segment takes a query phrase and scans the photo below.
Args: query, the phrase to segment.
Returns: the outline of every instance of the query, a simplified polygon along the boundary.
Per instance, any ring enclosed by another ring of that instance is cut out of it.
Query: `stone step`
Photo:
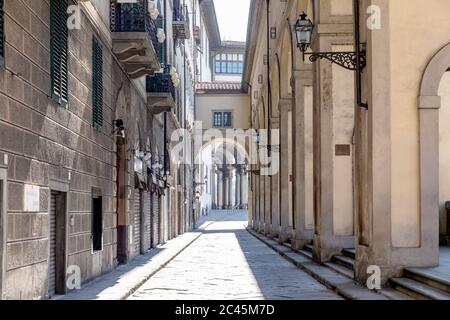
[[[313,259],[313,255],[312,252],[308,251],[309,250],[301,249],[303,250],[299,250],[298,252],[307,257],[310,259]]]
[[[313,245],[308,244],[304,246],[303,250],[304,250],[308,251],[312,253],[313,251]]]
[[[344,267],[348,268],[350,270],[354,270],[354,259],[341,255],[337,255],[332,258],[332,262],[334,262],[343,266]]]
[[[352,270],[337,263],[333,262],[328,262],[324,263],[324,265],[333,270],[339,273],[344,276],[349,277],[347,278],[352,279],[354,278],[354,274]]]
[[[345,256],[350,258],[354,260],[356,259],[356,250],[354,249],[350,249],[351,248],[347,249],[343,249],[342,254]]]
[[[387,287],[380,290],[377,290],[377,292],[383,295],[391,300],[399,300],[403,301],[408,300],[414,300],[412,297],[394,289],[389,287]]]
[[[391,278],[389,281],[391,286],[395,289],[400,292],[408,295],[415,299],[424,300],[450,300],[450,294],[445,292],[426,285],[426,284],[411,279],[405,278]]]
[[[447,275],[446,279],[443,275],[435,273],[431,273],[429,270],[421,268],[406,268],[404,271],[404,277],[420,282],[426,285],[431,287],[445,292],[450,293],[450,282]]]

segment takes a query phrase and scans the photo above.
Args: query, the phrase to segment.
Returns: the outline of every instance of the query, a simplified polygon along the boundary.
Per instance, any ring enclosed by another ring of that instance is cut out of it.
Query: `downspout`
[[[164,157],[164,176],[168,171],[168,165],[167,161],[168,157],[168,145],[167,124],[167,112],[164,112],[164,153],[163,151]],[[166,21],[167,17],[167,0],[164,0],[164,18],[163,23],[164,33],[167,34],[167,25]],[[168,58],[167,41],[165,41],[164,44],[164,58],[167,65]],[[165,182],[165,187],[167,190],[168,186],[167,180]]]
[[[192,178],[191,176],[192,182],[191,180],[192,185],[191,204],[191,212],[193,224],[193,229],[197,228],[196,227],[196,218],[195,214],[196,210],[195,203],[196,183],[195,179],[196,171],[195,157],[194,152],[191,152]],[[194,123],[196,119],[196,105],[197,101],[196,96],[196,88],[197,74],[196,70],[197,60],[197,53],[195,43],[195,41],[192,41],[192,57],[194,62],[193,69],[194,67],[193,82],[194,98],[193,105],[193,109]],[[194,1],[192,4],[192,26],[191,30],[194,30],[196,23],[196,6]],[[194,151],[195,145],[193,140],[191,150]],[[195,138],[195,124],[193,133]],[[187,14],[190,15],[189,11]]]
[[[271,142],[271,120],[270,118],[272,110],[272,97],[270,77],[270,25],[269,27],[270,19],[270,0],[266,0],[266,29],[267,49],[267,53],[266,51],[267,59],[267,71],[268,93],[268,105],[267,103],[268,109],[268,144],[272,143]],[[268,145],[268,154],[270,157],[271,153],[271,149]]]
[[[186,130],[187,114],[187,92],[186,61],[186,42],[184,39],[183,50],[183,71],[184,75],[183,78],[184,83],[183,88],[183,121],[182,128]],[[188,192],[187,191],[188,186],[187,185],[187,171],[188,167],[186,154],[184,152],[184,160],[183,185],[184,201],[183,205],[185,206],[184,214],[189,211],[189,207],[187,205],[188,202],[187,199]],[[190,220],[189,213],[187,217],[189,221]],[[185,8],[184,3],[185,3],[183,0],[183,8]],[[188,143],[184,142],[186,148],[187,144]],[[184,223],[183,230],[185,227],[186,223]],[[186,138],[188,138],[186,134]]]
[[[356,61],[359,63],[356,63],[356,93],[357,105],[363,108],[368,109],[368,104],[362,101],[362,91],[361,64],[358,62],[362,60],[361,59],[360,46],[361,48],[360,39],[360,7],[359,0],[354,0],[354,47],[356,54]]]

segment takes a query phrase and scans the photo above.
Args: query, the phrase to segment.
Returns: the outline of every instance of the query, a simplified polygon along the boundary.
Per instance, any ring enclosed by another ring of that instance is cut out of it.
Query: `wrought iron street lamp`
[[[311,45],[313,30],[314,32],[314,25],[311,20],[307,18],[307,13],[302,12],[294,26],[294,31],[296,35],[297,46],[302,53],[304,60],[305,55],[309,55],[309,61],[314,62],[320,59],[326,59],[346,69],[353,71],[357,71],[363,69],[366,65],[366,58],[365,51],[359,48],[355,48],[359,51],[347,52],[316,52],[310,53],[306,52]],[[357,62],[359,59],[359,66],[357,66]]]

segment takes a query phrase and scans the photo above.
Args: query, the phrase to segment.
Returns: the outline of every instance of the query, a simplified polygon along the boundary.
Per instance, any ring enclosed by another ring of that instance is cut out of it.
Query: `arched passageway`
[[[196,192],[200,211],[203,216],[212,210],[230,210],[247,209],[248,205],[248,154],[245,147],[235,141],[224,139],[218,139],[205,144],[197,156],[199,165],[197,178],[198,184]]]

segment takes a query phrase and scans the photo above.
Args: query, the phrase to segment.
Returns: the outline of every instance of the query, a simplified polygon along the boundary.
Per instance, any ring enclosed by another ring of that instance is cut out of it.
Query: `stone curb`
[[[309,258],[295,251],[289,247],[256,232],[249,228],[245,228],[249,233],[275,251],[287,260],[295,265],[300,269],[308,274],[327,287],[346,299],[353,300],[389,300],[387,297],[370,291],[362,286],[358,283],[324,266],[313,261]]]

